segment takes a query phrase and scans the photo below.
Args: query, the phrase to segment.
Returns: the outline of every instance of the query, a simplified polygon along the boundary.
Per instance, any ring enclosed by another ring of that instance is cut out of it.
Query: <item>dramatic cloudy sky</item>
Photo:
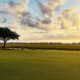
[[[0,26],[4,27],[6,26],[13,30],[17,32],[21,35],[19,41],[22,42],[79,42],[80,40],[80,0],[0,0]]]

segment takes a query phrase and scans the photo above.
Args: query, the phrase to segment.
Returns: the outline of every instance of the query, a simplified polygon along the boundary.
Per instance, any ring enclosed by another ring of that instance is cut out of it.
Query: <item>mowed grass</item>
[[[65,51],[59,50],[61,51],[53,50],[0,50],[0,80],[80,80],[80,51]]]

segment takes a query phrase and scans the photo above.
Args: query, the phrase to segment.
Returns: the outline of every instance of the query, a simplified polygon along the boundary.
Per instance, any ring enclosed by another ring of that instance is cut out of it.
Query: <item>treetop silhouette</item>
[[[19,38],[20,34],[19,36],[18,33],[17,33],[14,31],[13,31],[6,27],[0,27],[0,41],[1,39],[4,43],[3,48],[5,48],[6,42],[10,40],[20,39]]]

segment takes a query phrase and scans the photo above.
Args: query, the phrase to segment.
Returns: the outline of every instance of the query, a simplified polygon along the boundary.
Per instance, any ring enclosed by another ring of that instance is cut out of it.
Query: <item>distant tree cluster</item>
[[[20,39],[19,38],[18,32],[17,34],[15,31],[13,31],[6,27],[0,27],[0,40],[4,42],[3,48],[5,48],[6,42],[10,40]]]

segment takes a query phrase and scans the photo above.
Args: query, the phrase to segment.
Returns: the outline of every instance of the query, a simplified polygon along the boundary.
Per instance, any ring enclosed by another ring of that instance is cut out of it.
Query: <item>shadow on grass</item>
[[[70,51],[80,51],[80,49],[72,49],[60,48],[0,48],[0,50],[63,50],[67,51],[65,50]]]

